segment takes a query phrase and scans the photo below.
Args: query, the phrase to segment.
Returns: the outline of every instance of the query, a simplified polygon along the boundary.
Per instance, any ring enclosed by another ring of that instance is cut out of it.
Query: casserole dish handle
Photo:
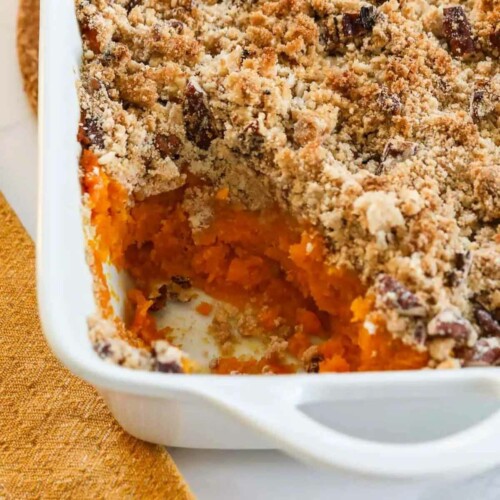
[[[299,406],[305,402],[295,398],[264,391],[251,394],[221,394],[218,390],[203,394],[214,403],[224,406],[226,410],[236,414],[249,425],[264,433],[278,448],[303,461],[373,476],[399,478],[442,476],[467,476],[484,471],[500,463],[500,409],[485,419],[462,431],[436,440],[413,443],[385,443],[362,439],[338,431],[319,423],[304,413]],[[477,390],[493,392],[497,398],[500,394],[500,380],[484,378]],[[324,392],[325,397],[321,398],[321,390],[315,392],[315,400],[346,399],[345,395],[334,397],[331,384]],[[454,390],[454,385],[444,384],[442,397]]]

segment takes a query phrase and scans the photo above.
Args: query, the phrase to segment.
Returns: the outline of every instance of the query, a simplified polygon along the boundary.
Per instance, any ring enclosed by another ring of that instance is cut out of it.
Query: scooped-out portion
[[[428,362],[428,354],[392,338],[385,328],[383,318],[373,310],[374,297],[370,296],[355,273],[325,265],[325,241],[316,231],[301,224],[272,204],[264,210],[252,211],[231,200],[231,192],[227,187],[216,190],[196,179],[171,192],[149,197],[127,208],[123,190],[100,174],[93,153],[85,152],[84,158],[91,166],[83,180],[100,243],[96,258],[108,258],[131,276],[134,286],[128,293],[129,315],[122,327],[147,349],[163,339],[171,342],[175,335],[169,326],[158,328],[155,316],[162,309],[194,300],[199,289],[215,300],[200,302],[193,312],[210,317],[208,332],[218,345],[220,354],[207,361],[210,372],[222,374],[249,373],[339,372],[420,368]],[[267,348],[261,356],[248,355],[241,357],[234,355],[235,347],[249,338],[257,338]],[[104,294],[103,303],[110,299]]]

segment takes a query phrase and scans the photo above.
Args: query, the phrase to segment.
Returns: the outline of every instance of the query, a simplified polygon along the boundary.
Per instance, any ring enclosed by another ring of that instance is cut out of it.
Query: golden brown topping
[[[500,251],[495,223],[500,219],[500,137],[497,121],[500,90],[498,17],[489,0],[450,6],[441,1],[371,2],[381,7],[353,3],[300,0],[253,1],[127,0],[77,0],[77,12],[84,38],[80,92],[82,112],[81,140],[94,151],[105,173],[125,187],[132,201],[178,188],[187,178],[200,177],[208,184],[187,199],[192,227],[205,227],[212,216],[213,189],[227,188],[231,198],[250,209],[262,209],[274,199],[282,209],[311,226],[326,242],[324,257],[330,266],[352,269],[369,286],[381,273],[396,280],[395,302],[380,309],[391,333],[409,343],[429,345],[422,317],[406,315],[397,290],[412,293],[432,318],[450,308],[482,331],[491,329],[484,313],[474,313],[472,303],[476,296],[490,314],[500,305],[498,266]],[[474,258],[470,273],[467,252],[469,248]]]
[[[156,103],[158,96],[155,82],[145,77],[144,73],[139,72],[130,75],[126,74],[122,74],[117,77],[116,84],[122,100],[128,103],[134,104],[141,107],[151,107]]]

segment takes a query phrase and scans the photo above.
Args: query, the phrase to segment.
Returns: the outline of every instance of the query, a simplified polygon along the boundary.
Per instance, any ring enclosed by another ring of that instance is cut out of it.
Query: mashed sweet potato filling
[[[187,277],[196,288],[243,311],[251,310],[261,336],[274,337],[278,329],[282,338],[287,341],[285,354],[256,359],[221,356],[211,369],[216,373],[287,373],[297,371],[307,350],[314,346],[314,360],[309,371],[336,372],[419,368],[426,365],[427,355],[405,345],[388,334],[382,321],[372,314],[368,328],[365,319],[372,309],[372,298],[365,295],[365,288],[355,274],[348,270],[332,268],[325,264],[325,241],[313,229],[303,226],[275,206],[262,211],[251,211],[232,201],[228,188],[216,189],[210,202],[210,221],[194,232],[183,202],[187,187],[139,201],[129,208],[125,191],[99,169],[92,153],[85,151],[82,158],[83,186],[88,195],[96,237],[94,248],[95,266],[108,259],[118,267],[126,270],[136,283],[129,295],[130,306],[133,311],[127,328],[147,344],[166,333],[156,329],[150,296],[158,283],[165,282],[176,276]],[[211,310],[204,305],[202,314],[210,314]]]

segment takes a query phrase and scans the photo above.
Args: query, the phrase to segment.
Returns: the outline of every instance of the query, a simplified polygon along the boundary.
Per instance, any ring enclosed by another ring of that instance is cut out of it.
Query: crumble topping
[[[180,187],[190,174],[209,180],[214,189],[228,189],[232,198],[254,211],[276,202],[326,238],[328,264],[355,270],[368,286],[391,332],[405,341],[429,350],[435,367],[454,367],[458,355],[466,365],[498,364],[500,301],[500,128],[500,5],[498,0],[462,0],[454,4],[431,0],[386,1],[373,4],[351,0],[203,1],[183,0],[76,0],[77,14],[83,32],[84,52],[80,88],[83,132],[104,170],[127,189],[131,202]],[[207,187],[192,188],[185,202],[193,229],[205,227],[210,218]],[[306,360],[312,372],[319,362],[311,355]]]
[[[157,340],[152,343],[152,350],[134,346],[119,336],[116,325],[113,321],[96,316],[91,316],[88,321],[89,334],[95,350],[99,357],[108,362],[133,369],[171,373],[184,373],[186,366],[189,367],[189,362],[186,363],[186,356],[182,351],[165,340]]]

